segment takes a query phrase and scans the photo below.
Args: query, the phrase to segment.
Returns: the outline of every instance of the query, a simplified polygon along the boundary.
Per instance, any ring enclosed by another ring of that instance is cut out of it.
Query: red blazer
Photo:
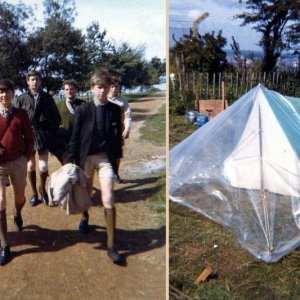
[[[10,122],[0,114],[0,147],[4,148],[5,152],[0,157],[0,162],[5,162],[14,160],[24,155],[28,161],[32,154],[34,142],[33,132],[31,126],[27,112],[25,110],[18,108],[13,108],[12,116],[11,117]]]

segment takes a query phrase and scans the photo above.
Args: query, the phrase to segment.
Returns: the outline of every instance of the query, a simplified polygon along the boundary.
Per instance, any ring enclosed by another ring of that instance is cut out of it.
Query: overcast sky
[[[237,14],[243,12],[245,5],[237,0],[170,0],[170,12],[169,16],[170,22],[170,27],[175,27],[179,28],[186,27],[190,27],[194,19],[205,12],[209,12],[209,17],[199,24],[199,30],[200,33],[215,31],[217,34],[219,30],[222,30],[222,35],[227,38],[227,44],[225,48],[230,48],[230,43],[232,43],[231,36],[234,36],[236,41],[239,43],[241,50],[262,50],[257,45],[259,40],[259,36],[257,32],[249,26],[240,27],[241,19],[235,20],[232,18]]]
[[[133,47],[145,45],[145,55],[147,59],[157,56],[163,59],[166,57],[166,6],[164,0],[111,0],[75,0],[78,14],[74,24],[76,28],[85,29],[93,21],[98,21],[101,27],[107,29],[107,37],[119,44],[122,42],[127,42]],[[42,0],[27,0],[23,3],[36,5],[35,13],[39,20],[43,20]],[[20,0],[5,0],[10,3],[15,4]]]

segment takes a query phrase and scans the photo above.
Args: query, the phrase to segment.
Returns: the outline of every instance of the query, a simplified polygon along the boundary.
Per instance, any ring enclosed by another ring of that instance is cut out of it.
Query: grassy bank
[[[156,145],[161,146],[165,146],[166,138],[166,104],[162,105],[157,113],[149,117],[140,131],[141,135],[140,139],[146,141],[148,141]]]
[[[149,142],[158,146],[165,147],[166,133],[166,104],[162,105],[157,113],[151,116],[145,121],[144,126],[140,129],[141,135],[140,139]],[[165,225],[165,214],[166,192],[166,173],[165,168],[155,171],[155,176],[159,177],[155,184],[157,188],[155,193],[151,197],[150,208],[158,213],[162,215],[162,221]]]
[[[256,299],[260,300],[287,299],[300,299],[300,249],[296,250],[284,257],[278,263],[267,264],[255,258],[240,246],[232,232],[199,214],[177,204],[171,202],[169,218],[170,226],[169,236],[170,250],[170,299],[204,299],[211,300],[226,299],[247,300]],[[170,148],[182,140],[192,132],[198,128],[193,125],[187,124],[183,116],[170,116]],[[213,272],[208,281],[197,285],[195,281],[207,265],[211,266]]]

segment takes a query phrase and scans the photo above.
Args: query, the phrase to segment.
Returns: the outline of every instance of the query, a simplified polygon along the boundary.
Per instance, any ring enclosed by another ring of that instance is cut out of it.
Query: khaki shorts
[[[11,180],[12,184],[17,187],[25,187],[26,185],[27,169],[27,160],[24,155],[15,160],[7,162],[1,162],[0,165],[0,184],[3,185],[9,185]]]
[[[97,170],[99,178],[104,177],[114,178],[114,172],[111,164],[108,159],[107,155],[104,152],[103,154],[99,154],[87,156],[84,166],[84,170],[87,174],[90,179],[93,175],[95,170]]]

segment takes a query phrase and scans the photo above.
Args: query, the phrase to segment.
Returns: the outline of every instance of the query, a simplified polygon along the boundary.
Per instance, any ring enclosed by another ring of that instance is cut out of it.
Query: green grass
[[[170,213],[169,217],[170,227],[169,235],[170,249],[170,285],[182,293],[193,299],[261,299],[269,300],[278,299],[300,299],[300,270],[299,265],[300,251],[296,250],[276,263],[272,264],[267,264],[258,260],[240,246],[231,231],[202,216],[197,214],[186,208],[174,203],[170,203]],[[194,283],[196,279],[208,264],[211,266],[216,275],[212,279],[199,285]]]
[[[144,126],[140,129],[141,135],[140,139],[146,141],[148,141],[156,145],[161,146],[165,146],[166,140],[166,105],[164,104],[155,115],[149,117],[144,124]]]
[[[189,123],[184,115],[170,115],[169,118],[169,134],[170,138],[169,145],[171,150],[176,144],[177,144],[192,133],[199,128],[199,127],[193,124]]]
[[[150,209],[154,211],[158,214],[159,214],[160,218],[161,225],[165,225],[166,221],[166,174],[165,169],[161,169],[154,175],[159,177],[158,178],[158,179],[155,183],[156,190],[154,194],[151,197],[149,204]]]
[[[284,257],[277,263],[267,264],[255,258],[240,246],[232,232],[205,217],[175,203],[170,202],[169,224],[170,262],[170,273],[169,277],[170,285],[170,299],[217,299],[251,300],[256,299],[263,300],[300,299],[300,248]],[[184,116],[176,116],[170,115],[170,149],[199,127],[186,123]],[[208,264],[213,268],[214,276],[204,283],[198,284],[193,283]]]
[[[145,121],[144,126],[140,129],[141,135],[140,139],[151,143],[160,146],[165,146],[166,136],[165,132],[166,128],[166,105],[164,104],[159,110],[157,114],[151,116]],[[166,174],[165,169],[162,169],[157,172],[157,176],[160,178],[154,183],[157,187],[157,191],[151,196],[150,208],[159,213],[161,213],[163,221],[165,225],[165,214],[166,192]]]

